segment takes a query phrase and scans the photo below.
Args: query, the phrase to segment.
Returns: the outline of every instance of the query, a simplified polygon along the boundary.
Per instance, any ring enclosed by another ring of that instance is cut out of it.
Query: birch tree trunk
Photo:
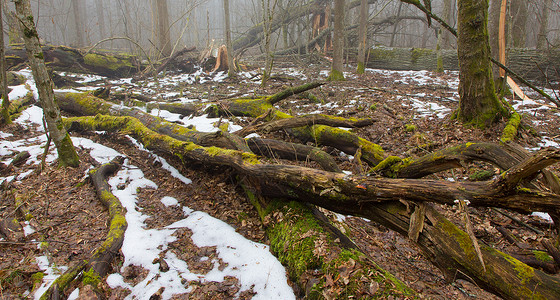
[[[17,16],[19,20],[28,58],[28,62],[32,70],[33,75],[39,95],[39,100],[44,112],[44,117],[47,124],[47,128],[50,138],[55,144],[58,154],[60,166],[70,166],[75,167],[79,165],[79,158],[73,145],[69,135],[63,125],[59,109],[54,100],[53,83],[47,71],[44,61],[43,53],[40,46],[38,34],[35,26],[29,0],[14,0]]]
[[[472,124],[478,127],[484,127],[498,120],[501,116],[505,115],[505,110],[502,106],[496,94],[490,63],[490,50],[487,24],[488,20],[488,0],[458,0],[458,49],[459,71],[459,85],[460,103],[457,117],[465,123]]]

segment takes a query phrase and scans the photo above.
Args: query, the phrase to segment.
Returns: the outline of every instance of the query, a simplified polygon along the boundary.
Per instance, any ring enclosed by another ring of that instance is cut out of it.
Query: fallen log
[[[560,65],[560,50],[556,49],[551,49],[546,51],[531,49],[512,48],[508,49],[507,58],[509,68],[516,73],[528,79],[544,83],[551,81],[557,81],[560,79],[558,71],[554,66]],[[437,57],[436,50],[431,49],[413,48],[399,48],[375,47],[368,51],[368,60],[366,66],[369,68],[395,70],[426,70],[431,71],[437,69]],[[443,61],[443,68],[446,70],[458,70],[457,51],[441,49],[441,53]]]
[[[45,62],[52,68],[56,70],[83,73],[92,73],[109,77],[129,77],[135,74],[144,68],[136,56],[128,54],[114,54],[99,52],[91,52],[84,54],[78,49],[72,48],[65,46],[51,46],[47,45],[42,47]],[[16,47],[6,50],[7,67],[11,68],[20,64],[27,60],[24,48]]]
[[[472,205],[500,206],[525,211],[536,209],[559,211],[560,195],[517,188],[517,184],[525,177],[530,177],[539,169],[560,160],[560,150],[545,149],[491,181],[478,183],[466,183],[425,180],[374,178],[363,176],[353,176],[294,166],[272,165],[261,164],[255,155],[232,150],[227,150],[214,147],[207,148],[186,142],[180,142],[170,137],[153,132],[131,117],[112,117],[99,115],[94,117],[71,118],[64,121],[76,128],[92,130],[120,131],[134,136],[149,149],[178,157],[185,163],[193,163],[228,166],[252,180],[261,194],[312,203],[340,213],[366,217],[404,234],[408,232],[410,225],[410,214],[400,200],[453,204],[456,199],[469,200]],[[560,298],[560,280],[528,266],[508,255],[483,245],[481,249],[486,268],[483,272],[469,236],[428,206],[426,212],[427,222],[417,241],[427,258],[433,261],[450,279],[462,274],[481,286],[504,297],[514,299],[524,299],[528,297],[542,297],[551,299]]]

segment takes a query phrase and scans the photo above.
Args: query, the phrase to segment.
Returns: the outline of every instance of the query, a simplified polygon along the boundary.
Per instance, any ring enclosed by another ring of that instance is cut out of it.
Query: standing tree
[[[334,26],[333,49],[333,59],[332,64],[331,71],[328,77],[328,81],[333,81],[344,80],[343,69],[343,58],[344,36],[344,28],[345,0],[334,0]]]
[[[233,50],[231,38],[230,18],[229,9],[229,0],[223,0],[224,9],[225,29],[225,35],[227,55],[228,73],[228,77],[234,77],[235,75],[235,67],[233,61]]]
[[[490,63],[490,52],[488,30],[488,0],[458,0],[458,36],[459,84],[460,106],[456,116],[464,122],[472,124],[479,127],[483,127],[496,121],[506,113],[506,112],[496,94]]]
[[[155,0],[155,5],[153,7],[155,11],[154,16],[155,14],[156,22],[157,34],[159,45],[159,49],[161,52],[161,54],[167,57],[171,55],[172,47],[170,37],[169,16],[167,4],[167,0]]]
[[[528,0],[512,0],[511,3],[512,24],[511,25],[512,30],[511,34],[512,38],[512,43],[513,47],[521,48],[525,47],[526,41],[526,30],[528,15]]]
[[[551,6],[552,2],[552,0],[542,0],[542,4],[539,29],[539,33],[537,37],[537,49],[544,49],[547,44],[547,39],[549,15],[549,10]]]
[[[358,60],[357,73],[362,75],[365,71],[365,62],[367,43],[367,25],[368,9],[367,0],[361,0],[360,5],[359,23],[358,32],[358,38],[359,42],[358,47]]]
[[[39,95],[39,100],[43,109],[49,135],[50,138],[54,143],[57,149],[60,166],[71,166],[75,167],[79,165],[79,158],[69,135],[65,129],[60,115],[60,111],[54,100],[53,83],[48,73],[45,65],[43,53],[40,46],[38,34],[34,22],[29,0],[14,0],[17,16],[24,40],[28,59]]]
[[[83,29],[84,29],[82,19],[83,19],[82,14],[82,4],[81,0],[72,0],[72,5],[74,18],[74,22],[76,38],[75,42],[77,47],[82,47],[86,44],[84,42]]]
[[[261,0],[262,9],[262,13],[263,21],[262,23],[264,39],[263,40],[264,44],[265,60],[265,66],[262,77],[261,86],[265,86],[272,73],[273,61],[273,55],[271,49],[271,44],[272,26],[274,15],[275,9],[277,4],[277,0],[269,0]]]
[[[98,22],[99,30],[99,39],[101,40],[105,38],[106,37],[105,32],[105,26],[104,9],[103,0],[97,0],[96,3],[97,18]]]
[[[0,90],[2,101],[2,107],[0,113],[0,125],[9,124],[11,121],[9,114],[9,108],[10,104],[8,95],[7,78],[6,68],[5,49],[4,39],[3,22],[2,12],[0,9],[0,75],[1,79],[0,86]]]

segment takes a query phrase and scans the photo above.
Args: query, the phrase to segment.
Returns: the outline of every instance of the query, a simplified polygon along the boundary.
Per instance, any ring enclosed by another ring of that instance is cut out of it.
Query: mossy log
[[[560,160],[560,149],[545,149],[506,171],[495,179],[485,182],[466,183],[416,179],[390,179],[348,175],[295,166],[261,164],[255,155],[243,152],[212,147],[208,148],[185,142],[181,142],[150,130],[132,117],[113,117],[99,115],[95,117],[72,118],[65,120],[78,128],[94,130],[120,131],[134,136],[149,149],[173,155],[190,164],[194,163],[229,166],[252,181],[262,195],[308,202],[341,213],[366,217],[402,233],[407,232],[410,225],[410,215],[401,201],[434,202],[452,204],[458,198],[470,201],[472,206],[499,206],[524,211],[559,211],[560,195],[517,188],[523,178],[529,178],[544,167]],[[417,241],[428,258],[447,274],[463,274],[489,290],[505,297],[513,299],[521,299],[531,296],[553,299],[560,297],[560,280],[532,268],[507,255],[486,246],[482,246],[482,256],[487,267],[483,272],[469,236],[429,207],[426,211],[427,223]]]
[[[89,175],[92,182],[95,187],[97,196],[100,202],[107,208],[109,215],[109,230],[105,239],[89,259],[79,262],[55,280],[49,289],[42,295],[40,299],[52,299],[54,294],[60,295],[79,276],[89,278],[83,282],[86,284],[96,284],[92,279],[98,281],[110,271],[112,262],[118,254],[124,240],[124,234],[127,227],[127,223],[125,217],[125,210],[118,199],[112,194],[111,189],[107,182],[107,177],[118,170],[124,161],[124,157],[117,157],[112,161],[101,166],[97,169],[90,171]]]
[[[303,142],[312,141],[320,145],[330,146],[340,150],[350,155],[354,155],[359,149],[362,153],[362,159],[374,167],[386,157],[384,151],[380,146],[362,138],[351,132],[343,129],[322,125],[314,125],[295,128],[288,131]],[[323,83],[313,83],[313,82],[296,87],[287,89],[271,96],[265,96],[254,99],[234,99],[221,102],[218,105],[207,108],[207,112],[213,116],[225,116],[229,115],[242,116],[247,116],[256,118],[262,115],[269,116],[264,120],[271,121],[292,118],[294,117],[273,108],[273,105],[286,98],[292,95],[305,92],[310,89],[320,86]],[[340,124],[341,118],[329,116],[324,116],[324,120],[331,118],[330,124]],[[370,122],[365,120],[347,119],[343,122]],[[292,121],[281,121],[289,123]]]
[[[413,48],[398,48],[376,47],[370,49],[367,64],[368,68],[396,70],[424,70],[435,71],[437,67],[437,57],[436,50],[431,49]],[[551,66],[556,66],[560,64],[560,50],[556,49],[544,50],[514,48],[508,50],[507,59],[509,68],[516,73],[528,79],[541,82],[552,81],[558,81],[560,78],[558,72]],[[443,68],[446,70],[458,70],[457,50],[441,50],[443,62]]]
[[[109,77],[129,77],[135,74],[144,68],[136,56],[129,54],[118,54],[98,52],[92,52],[86,53],[78,49],[65,46],[53,46],[47,45],[41,47],[43,51],[45,62],[52,68],[56,70],[84,73],[83,72],[96,74]],[[13,47],[6,51],[7,68],[11,68],[27,61],[24,48],[19,47]]]
[[[368,126],[374,124],[375,120],[369,118],[365,119],[361,119],[351,118],[349,119],[320,114],[316,114],[314,115],[307,115],[298,117],[282,119],[256,125],[246,127],[236,132],[235,133],[243,137],[254,132],[262,132],[267,133],[284,129],[307,126],[311,126],[316,124],[327,125],[333,127],[340,127],[355,128]]]

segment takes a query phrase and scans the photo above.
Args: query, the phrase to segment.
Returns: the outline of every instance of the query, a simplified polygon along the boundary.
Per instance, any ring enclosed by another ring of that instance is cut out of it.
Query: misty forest
[[[0,299],[553,299],[560,299],[560,69],[560,0],[150,0],[14,0],[1,2],[0,25]]]

